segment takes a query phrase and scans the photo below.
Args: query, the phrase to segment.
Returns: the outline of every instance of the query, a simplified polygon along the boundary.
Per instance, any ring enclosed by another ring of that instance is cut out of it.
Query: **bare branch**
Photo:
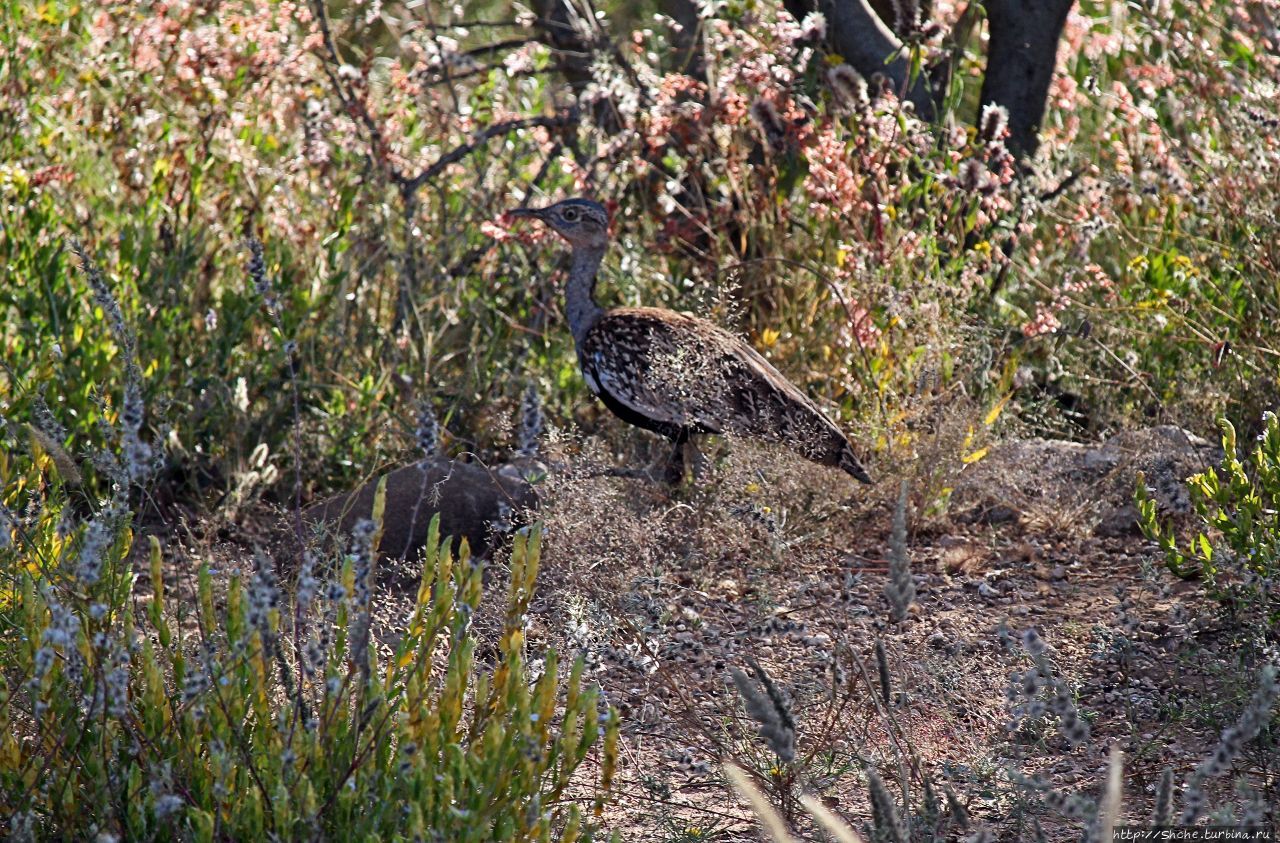
[[[577,120],[576,109],[572,109],[559,115],[544,117],[517,119],[494,124],[479,132],[469,141],[443,154],[432,164],[412,178],[403,179],[402,190],[415,191],[425,183],[438,175],[450,165],[464,158],[495,137],[506,135],[527,128],[541,127],[550,129],[561,128],[570,125]]]

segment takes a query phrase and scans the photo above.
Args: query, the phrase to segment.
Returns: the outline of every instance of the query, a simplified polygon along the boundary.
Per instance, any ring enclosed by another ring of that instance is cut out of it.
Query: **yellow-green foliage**
[[[1156,506],[1140,474],[1136,492],[1140,523],[1145,534],[1161,545],[1168,568],[1180,577],[1203,577],[1214,595],[1221,598],[1244,591],[1264,596],[1268,593],[1267,580],[1280,572],[1280,421],[1273,412],[1264,415],[1264,429],[1246,463],[1237,453],[1236,431],[1228,420],[1220,420],[1224,454],[1221,466],[1192,476],[1186,483],[1191,502],[1203,528],[1196,532],[1184,549],[1172,527],[1158,519]]]
[[[158,540],[150,542],[151,596],[139,602],[125,558],[131,538],[126,519],[97,517],[78,542],[30,546],[22,535],[4,555],[6,577],[18,584],[3,610],[5,683],[0,692],[0,789],[13,836],[62,837],[105,832],[124,839],[545,840],[594,840],[616,764],[617,714],[603,705],[597,688],[584,686],[580,661],[563,680],[555,652],[546,653],[542,675],[534,677],[526,662],[520,623],[530,601],[541,546],[538,527],[517,538],[511,554],[511,591],[493,671],[474,665],[475,640],[469,623],[481,597],[481,568],[471,562],[464,542],[456,559],[433,523],[416,606],[393,658],[381,664],[371,652],[366,684],[345,631],[358,607],[353,597],[353,550],[335,574],[345,594],[330,589],[315,600],[330,607],[300,620],[267,598],[261,580],[232,575],[223,594],[206,564],[199,570],[194,624],[185,623],[163,587],[163,557]],[[296,643],[325,630],[334,633],[318,666],[308,660]],[[57,576],[35,574],[22,560],[44,554],[55,556]],[[95,580],[79,562],[85,552],[102,552],[100,574]],[[93,535],[97,523],[114,525],[107,546]],[[589,777],[578,772],[593,750],[598,761]],[[590,800],[581,806],[567,792],[571,782]]]

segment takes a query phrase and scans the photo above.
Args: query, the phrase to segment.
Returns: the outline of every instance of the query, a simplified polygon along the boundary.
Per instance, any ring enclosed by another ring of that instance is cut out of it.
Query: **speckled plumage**
[[[602,310],[593,298],[595,278],[608,241],[608,218],[604,208],[589,200],[573,199],[542,209],[517,209],[516,215],[540,218],[568,240],[574,250],[566,296],[566,310],[577,349],[580,366],[589,387],[611,411],[629,423],[657,432],[681,444],[696,433],[728,433],[783,443],[809,460],[844,470],[862,482],[871,482],[841,430],[805,395],[744,340],[703,319],[674,311],[649,307]]]

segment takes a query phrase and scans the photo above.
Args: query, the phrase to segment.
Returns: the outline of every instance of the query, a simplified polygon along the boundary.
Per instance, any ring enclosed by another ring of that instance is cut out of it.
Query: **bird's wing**
[[[604,393],[628,409],[653,422],[706,432],[721,432],[723,425],[715,408],[717,391],[712,385],[719,378],[709,377],[709,366],[716,357],[696,331],[698,320],[671,311],[649,308],[621,308],[606,313],[584,338],[580,351],[583,372],[595,392]]]
[[[814,403],[743,339],[695,316],[654,308],[619,308],[606,313],[584,341],[584,373],[617,401],[655,421],[712,431],[748,433],[776,438],[804,430],[810,435],[820,430],[841,435]]]
[[[827,465],[838,466],[864,482],[869,482],[842,430],[828,418],[816,404],[744,340],[700,318],[655,308],[620,308],[607,312],[585,336],[580,350],[583,371],[592,387],[622,418],[671,436],[677,430],[748,435],[785,443],[809,459]]]
[[[832,423],[809,396],[784,376],[762,355],[744,340],[717,329],[726,338],[723,347],[725,355],[733,361],[726,366],[740,368],[746,371],[738,379],[740,400],[756,402],[756,413],[781,413],[793,415],[803,419],[810,428],[822,428],[843,436],[838,427]],[[759,406],[762,402],[769,405],[769,410]]]
[[[808,459],[827,465],[839,467],[861,482],[871,483],[872,479],[859,462],[843,430],[826,415],[809,396],[785,378],[761,355],[745,342],[733,336],[726,352],[739,364],[750,370],[751,376],[739,378],[728,394],[730,404],[737,406],[738,424],[726,429],[755,434],[764,438],[787,442]]]

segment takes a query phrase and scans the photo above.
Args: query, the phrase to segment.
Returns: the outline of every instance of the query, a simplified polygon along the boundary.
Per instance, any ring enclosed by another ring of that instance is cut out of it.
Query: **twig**
[[[506,121],[494,124],[473,136],[469,142],[462,144],[443,154],[433,163],[415,176],[407,179],[401,175],[397,180],[403,180],[402,190],[415,191],[429,180],[437,176],[452,164],[466,157],[491,139],[525,129],[539,127],[551,129],[563,128],[577,121],[577,109],[574,107],[559,115],[547,117],[525,118]]]
[[[1061,195],[1077,182],[1083,174],[1083,170],[1075,170],[1069,174],[1055,187],[1039,196],[1039,201],[1044,202],[1051,201]]]

